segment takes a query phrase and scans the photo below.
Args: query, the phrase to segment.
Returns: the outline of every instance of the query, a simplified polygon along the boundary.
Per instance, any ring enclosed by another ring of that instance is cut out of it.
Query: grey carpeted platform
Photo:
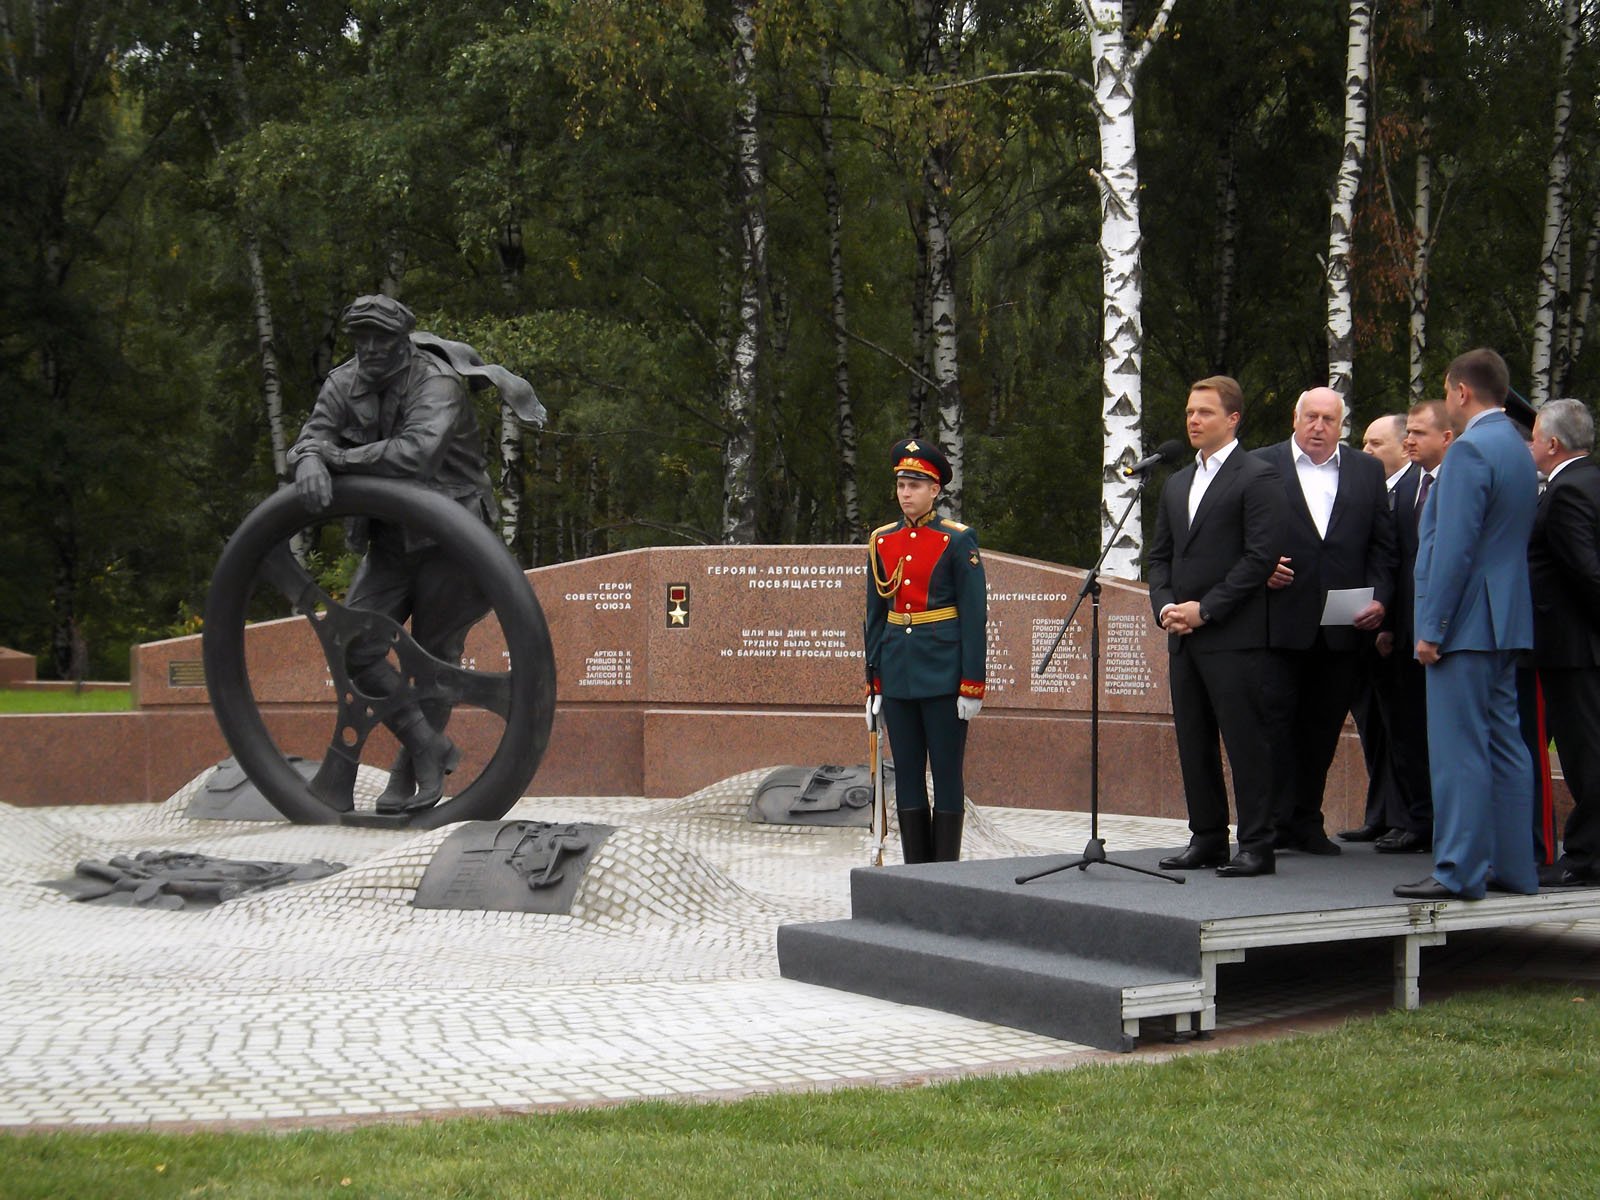
[[[1077,857],[1017,858],[855,870],[851,877],[852,917],[848,920],[779,927],[779,971],[789,978],[929,1007],[1109,1049],[1131,1049],[1141,1016],[1175,1015],[1182,1030],[1196,1013],[1204,1030],[1214,1023],[1216,962],[1238,961],[1247,947],[1386,937],[1406,939],[1411,991],[1415,993],[1415,947],[1442,941],[1446,930],[1549,920],[1552,912],[1600,912],[1600,889],[1439,903],[1398,900],[1392,887],[1430,874],[1430,855],[1378,855],[1370,845],[1351,845],[1337,858],[1280,852],[1275,876],[1224,880],[1210,870],[1181,873],[1182,885],[1121,868],[1117,862],[1152,870],[1173,849],[1120,852],[1108,847],[1111,862],[1069,869],[1020,885],[1014,880]]]

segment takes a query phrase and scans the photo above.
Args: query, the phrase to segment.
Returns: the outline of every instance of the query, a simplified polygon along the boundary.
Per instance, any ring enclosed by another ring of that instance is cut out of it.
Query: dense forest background
[[[553,419],[538,433],[503,421],[492,391],[480,401],[514,554],[527,566],[663,543],[854,541],[893,511],[884,454],[907,431],[954,439],[963,454],[959,510],[993,548],[1086,566],[1100,553],[1103,478],[1102,159],[1090,17],[1114,9],[1146,56],[1136,75],[1144,444],[1180,436],[1186,382],[1220,370],[1245,384],[1247,445],[1286,437],[1296,394],[1329,378],[1329,210],[1344,149],[1350,12],[1370,9],[1365,129],[1349,259],[1355,346],[1348,393],[1356,426],[1436,389],[1451,356],[1480,343],[1502,350],[1521,392],[1593,396],[1600,362],[1582,349],[1597,248],[1596,7],[1591,0],[1131,0],[1126,4],[989,0],[555,0],[515,5],[433,0],[252,4],[237,0],[0,0],[0,643],[40,654],[42,674],[125,677],[129,644],[195,630],[219,547],[244,515],[283,479],[282,457],[328,370],[349,353],[337,316],[354,295],[383,289],[413,306],[423,327],[465,341],[534,382]],[[1412,382],[1407,332],[1425,262],[1423,382]]]

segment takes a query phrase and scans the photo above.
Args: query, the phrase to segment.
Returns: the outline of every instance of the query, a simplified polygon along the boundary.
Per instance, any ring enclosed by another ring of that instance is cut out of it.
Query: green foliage
[[[10,7],[17,45],[32,44],[32,14],[41,13],[44,54],[6,59],[0,133],[0,642],[40,652],[60,672],[75,628],[98,675],[120,676],[127,647],[199,612],[215,553],[245,513],[274,486],[247,240],[259,246],[290,437],[343,349],[336,315],[355,293],[394,288],[436,332],[470,342],[532,381],[553,414],[548,430],[522,436],[520,559],[533,564],[643,545],[714,541],[720,528],[727,364],[736,260],[727,3],[555,0],[526,5],[342,2],[244,8],[176,2],[78,5],[76,39],[65,6]],[[844,518],[820,88],[827,61],[861,519],[868,526],[891,511],[881,453],[912,428],[921,187],[930,153],[949,165],[970,519],[995,548],[1082,564],[1098,554],[1100,357],[1099,142],[1087,89],[1088,49],[1077,6],[1019,0],[951,8],[941,31],[942,65],[929,74],[913,6],[765,0],[754,5],[769,267],[755,417],[759,538],[800,542],[860,537]],[[1344,29],[1337,5],[1181,2],[1137,80],[1144,233],[1145,424],[1151,444],[1178,432],[1187,381],[1222,369],[1245,382],[1251,445],[1285,436],[1292,397],[1323,375],[1327,196],[1340,150]],[[1375,106],[1393,201],[1408,204],[1423,75],[1434,85],[1430,142],[1439,181],[1429,373],[1468,344],[1495,343],[1525,372],[1554,92],[1555,9],[1494,0],[1437,6],[1431,40],[1406,31],[1415,3],[1380,7]],[[1358,221],[1357,423],[1399,406],[1406,387],[1404,316],[1385,265],[1393,228]],[[1574,196],[1580,242],[1598,198],[1594,44],[1580,46]],[[1233,285],[1222,288],[1220,182],[1231,177],[1239,202]],[[1579,357],[1571,390],[1593,388],[1600,354]],[[491,442],[501,427],[490,393],[480,415]],[[1140,28],[1156,6],[1132,4]]]

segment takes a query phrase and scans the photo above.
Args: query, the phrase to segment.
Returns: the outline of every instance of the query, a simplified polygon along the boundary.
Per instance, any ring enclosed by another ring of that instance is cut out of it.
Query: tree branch
[[[1089,83],[1075,72],[1055,69],[1040,68],[1036,69],[991,73],[931,86],[913,84],[897,85],[892,91],[916,90],[934,93],[967,88],[993,82],[1034,78],[1066,79],[1086,89],[1090,88]]]
[[[1162,0],[1162,4],[1143,42],[1130,58],[1128,70],[1130,75],[1136,74],[1145,58],[1164,32],[1176,0]]]
[[[909,375],[928,386],[937,389],[938,383],[891,350],[847,329],[842,330],[846,337],[882,355],[898,365]]]

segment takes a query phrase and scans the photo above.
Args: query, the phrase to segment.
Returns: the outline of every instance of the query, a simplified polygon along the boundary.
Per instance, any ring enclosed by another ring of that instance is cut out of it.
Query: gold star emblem
[[[920,450],[920,448],[914,440],[908,442],[906,446],[906,451],[914,453]]]
[[[669,610],[669,623],[673,625],[684,625],[686,621],[687,613],[682,607],[680,603],[671,610]]]

